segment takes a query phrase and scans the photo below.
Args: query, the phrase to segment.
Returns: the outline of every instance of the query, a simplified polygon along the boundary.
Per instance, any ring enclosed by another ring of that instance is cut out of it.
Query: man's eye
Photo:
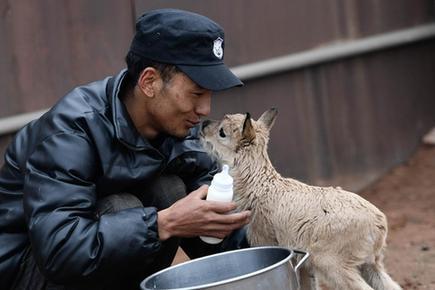
[[[197,97],[201,97],[204,93],[203,91],[193,91],[192,94]]]
[[[227,137],[226,136],[224,131],[222,127],[219,131],[219,136],[223,138]]]

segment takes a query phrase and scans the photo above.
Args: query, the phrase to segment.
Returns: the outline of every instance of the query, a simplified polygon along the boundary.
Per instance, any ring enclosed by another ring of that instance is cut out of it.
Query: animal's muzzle
[[[203,131],[206,127],[212,123],[212,121],[210,120],[204,120],[201,124],[201,131]]]

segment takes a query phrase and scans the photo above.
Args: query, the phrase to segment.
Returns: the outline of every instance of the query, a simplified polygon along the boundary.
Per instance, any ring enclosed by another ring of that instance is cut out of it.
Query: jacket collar
[[[140,135],[131,119],[125,106],[119,97],[119,95],[123,81],[124,81],[128,70],[124,69],[117,75],[109,79],[108,87],[109,99],[111,104],[112,114],[112,121],[114,125],[116,138],[122,143],[129,148],[136,151],[141,150],[147,149],[152,147],[148,141]]]

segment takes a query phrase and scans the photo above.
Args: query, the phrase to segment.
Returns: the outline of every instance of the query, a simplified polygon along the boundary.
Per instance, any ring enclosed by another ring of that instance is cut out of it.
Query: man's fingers
[[[204,226],[204,231],[206,236],[212,236],[222,238],[226,236],[235,230],[240,228],[245,225],[249,223],[250,213],[249,211],[245,211],[240,213],[225,215],[223,219],[221,215],[215,219],[220,221],[218,222],[214,222]]]
[[[251,212],[249,211],[243,211],[245,212],[236,213],[225,215],[223,217],[223,223],[233,224],[237,224],[236,226],[238,229],[239,225],[244,225],[248,223],[250,218]]]
[[[205,235],[223,237],[235,230],[249,223],[250,211],[232,213],[237,207],[236,202],[229,202],[207,201],[203,199],[207,196],[208,186],[204,185],[189,194],[184,198],[178,201],[170,207],[174,213],[179,216],[175,220],[176,224],[171,227],[174,231],[173,236],[188,237],[192,236]]]
[[[205,199],[205,198],[207,195],[208,189],[208,185],[203,185],[197,189],[189,194],[189,196],[191,196],[193,198]]]
[[[236,228],[249,222],[250,215],[250,211],[243,211],[243,212],[227,214],[217,214],[213,215],[213,223],[216,224],[226,225],[230,225],[234,224],[235,229]]]
[[[235,202],[227,202],[211,201],[207,201],[208,205],[208,209],[217,213],[224,214],[222,213],[227,213],[231,211],[236,209],[237,206]],[[188,195],[189,197],[199,199],[205,199],[207,195],[208,191],[208,185],[203,185]]]
[[[222,214],[227,213],[237,208],[237,206],[235,202],[227,202],[211,201],[207,201],[209,206],[209,209],[217,213]]]

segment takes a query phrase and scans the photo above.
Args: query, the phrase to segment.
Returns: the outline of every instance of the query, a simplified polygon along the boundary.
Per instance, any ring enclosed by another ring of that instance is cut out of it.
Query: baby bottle
[[[225,164],[222,168],[222,171],[218,173],[214,176],[210,186],[209,185],[208,193],[206,199],[207,200],[226,202],[232,201],[233,197],[233,178],[229,175],[228,170],[229,172],[229,166]],[[217,244],[223,240],[218,238],[212,237],[207,237],[201,236],[200,238],[205,242],[211,244]]]

